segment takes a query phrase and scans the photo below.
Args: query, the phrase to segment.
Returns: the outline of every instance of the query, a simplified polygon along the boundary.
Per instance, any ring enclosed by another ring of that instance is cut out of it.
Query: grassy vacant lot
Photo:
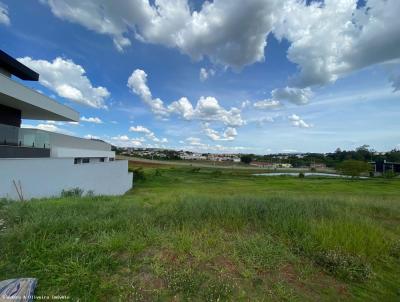
[[[0,209],[0,279],[28,276],[39,278],[37,295],[61,294],[83,301],[226,301],[331,301],[343,300],[356,301],[400,301],[400,180],[359,180],[276,177],[272,178],[251,176],[252,172],[243,170],[145,166],[146,179],[138,181],[132,191],[123,197],[103,197],[65,198],[18,203],[1,202]]]

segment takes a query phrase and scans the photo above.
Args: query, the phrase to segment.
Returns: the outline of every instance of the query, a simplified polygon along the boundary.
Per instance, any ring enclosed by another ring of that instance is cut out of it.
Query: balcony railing
[[[43,131],[36,129],[32,129],[20,128],[8,125],[0,124],[0,145],[12,146],[25,147],[37,148],[41,148],[50,149],[50,136],[48,132]]]
[[[22,128],[0,124],[0,158],[9,157],[36,157],[31,155],[32,152],[39,155],[37,157],[65,157],[113,157],[113,153],[111,150],[111,145],[103,141],[97,140],[86,139],[58,133],[50,132],[38,129]]]

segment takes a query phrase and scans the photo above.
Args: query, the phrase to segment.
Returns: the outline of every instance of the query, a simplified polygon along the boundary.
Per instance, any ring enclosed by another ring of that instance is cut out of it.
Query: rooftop
[[[4,69],[4,70],[9,72],[12,75],[14,75],[23,80],[36,81],[38,81],[39,78],[39,74],[32,70],[15,59],[6,53],[4,51],[0,50],[0,68]]]
[[[37,81],[39,78],[39,74],[19,62],[0,49],[0,67],[5,73],[0,72],[0,104],[8,107],[16,109],[21,111],[21,118],[25,119],[40,120],[67,121],[79,121],[79,113],[69,107],[65,106],[46,96],[11,79],[11,75],[15,75],[21,79],[26,80]]]
[[[59,103],[52,99],[36,91],[18,83],[5,76],[0,74],[0,104],[2,105],[21,110],[21,117],[24,119],[43,120],[66,121],[79,121],[79,113],[68,107]]]

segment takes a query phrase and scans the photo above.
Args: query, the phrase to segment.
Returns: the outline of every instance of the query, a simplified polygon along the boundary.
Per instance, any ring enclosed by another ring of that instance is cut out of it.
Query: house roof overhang
[[[22,119],[44,120],[63,121],[79,121],[79,113],[72,109],[55,101],[52,99],[11,79],[5,76],[0,74],[0,104],[3,105],[20,110]]]
[[[12,57],[6,53],[4,51],[0,50],[0,68],[2,68],[7,71],[11,74],[14,75],[23,80],[36,81],[38,81],[39,77],[39,74],[29,68]]]

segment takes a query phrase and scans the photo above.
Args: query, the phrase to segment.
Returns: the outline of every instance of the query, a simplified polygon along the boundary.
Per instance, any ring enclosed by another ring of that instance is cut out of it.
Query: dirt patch
[[[129,160],[129,167],[132,168],[142,167],[145,168],[151,168],[164,167],[164,168],[168,167],[172,167],[174,166],[169,163],[162,163],[150,162],[133,160]]]
[[[319,272],[312,280],[314,282],[320,285],[321,288],[334,288],[335,290],[338,294],[339,295],[343,297],[348,297],[349,295],[348,289],[346,284],[344,284],[323,272]]]
[[[302,293],[313,300],[318,300],[320,296],[322,290],[330,289],[334,290],[337,296],[343,298],[348,297],[348,293],[347,286],[339,281],[328,275],[323,272],[319,272],[313,275],[309,278],[304,279],[301,275],[291,263],[286,264],[279,269],[278,278],[293,287],[298,291]]]
[[[305,285],[304,284],[298,277],[298,275],[295,270],[292,264],[287,264],[282,267],[281,267],[279,271],[279,275],[288,283],[296,286],[297,287],[304,288]]]
[[[180,257],[174,252],[170,250],[166,249],[162,249],[157,256],[163,263],[172,264],[172,265],[177,264],[180,262]]]
[[[216,256],[208,266],[214,270],[216,270],[222,274],[231,277],[239,277],[240,275],[238,266],[231,260],[230,259],[223,256]]]
[[[147,292],[156,290],[163,289],[165,288],[165,284],[164,280],[148,272],[142,272],[137,276],[138,280],[141,280],[141,284],[146,286],[146,289],[143,289],[143,291],[147,291]]]

